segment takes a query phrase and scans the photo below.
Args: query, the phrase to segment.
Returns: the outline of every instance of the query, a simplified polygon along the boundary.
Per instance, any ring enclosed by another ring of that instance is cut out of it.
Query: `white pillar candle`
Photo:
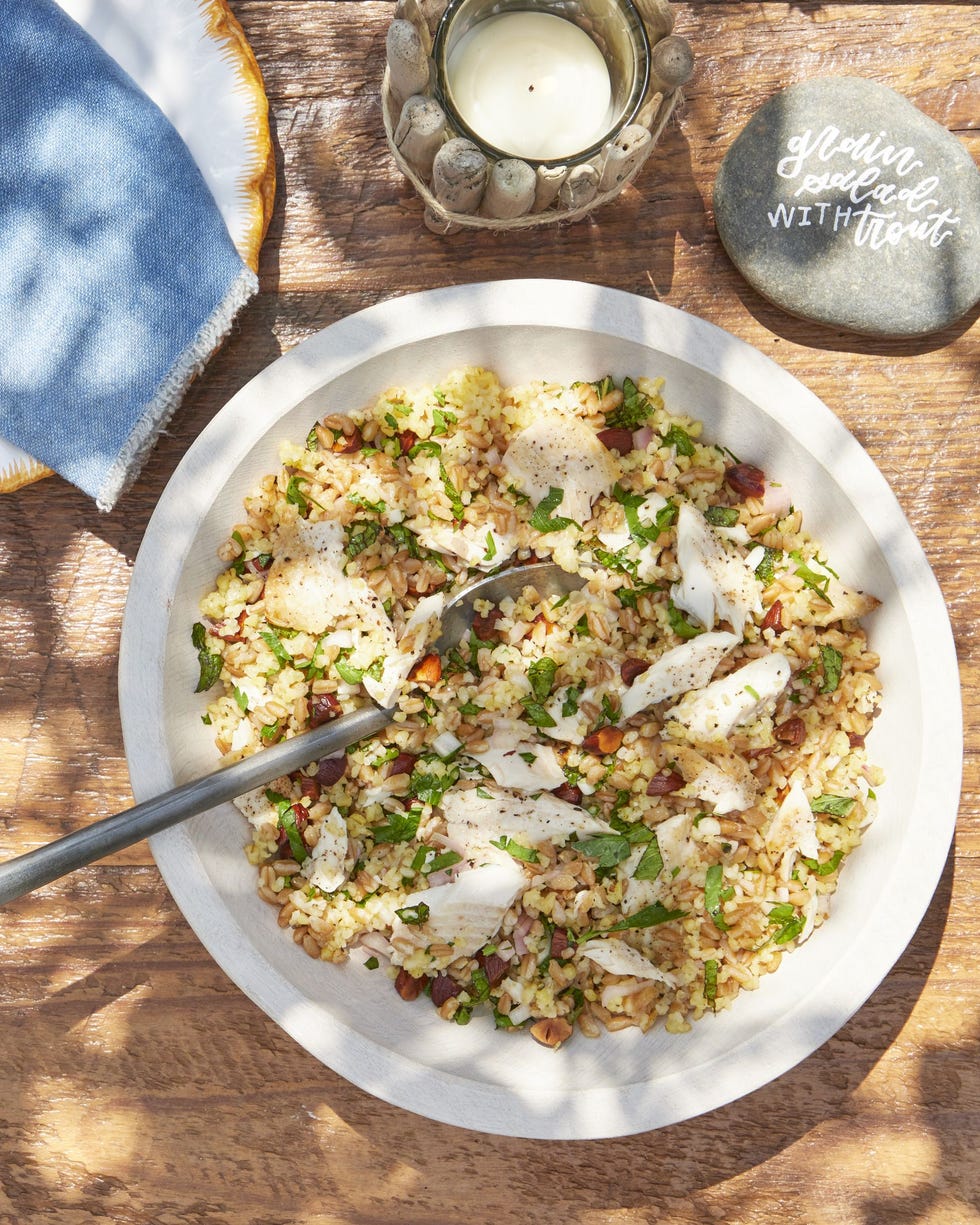
[[[512,156],[544,161],[571,157],[601,140],[613,122],[610,75],[601,51],[587,34],[571,22],[545,12],[517,11],[498,14],[476,24],[461,38],[448,57],[446,72],[453,103],[461,119],[488,145]]]

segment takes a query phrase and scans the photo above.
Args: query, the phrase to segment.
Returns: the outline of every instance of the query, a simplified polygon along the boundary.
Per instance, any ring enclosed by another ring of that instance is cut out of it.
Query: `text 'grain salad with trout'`
[[[663,1019],[673,1033],[753,987],[826,918],[839,875],[874,812],[879,773],[866,757],[865,740],[878,709],[880,686],[860,618],[878,604],[806,535],[788,474],[766,474],[702,435],[699,421],[665,409],[659,379],[504,387],[489,370],[465,367],[430,387],[389,389],[373,407],[316,421],[307,437],[282,447],[282,467],[261,481],[220,553],[224,565],[193,629],[203,691],[220,685],[205,717],[227,762],[373,701],[399,708],[385,732],[240,798],[262,898],[278,907],[279,923],[310,956],[390,977],[399,995],[462,1025],[480,1011],[505,1030],[527,1029],[546,1045]],[[477,576],[549,559],[586,580],[580,589],[552,597],[528,588],[494,606],[478,601],[471,631],[441,656],[433,650],[446,600]]]

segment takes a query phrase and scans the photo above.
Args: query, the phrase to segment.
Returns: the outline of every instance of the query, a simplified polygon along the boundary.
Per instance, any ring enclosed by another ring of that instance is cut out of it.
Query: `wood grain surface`
[[[420,204],[386,157],[378,90],[391,5],[365,0],[232,0],[263,72],[272,111],[281,189],[261,261],[261,292],[195,387],[134,488],[109,516],[55,477],[0,499],[0,855],[16,854],[132,803],[115,692],[118,641],[131,566],[151,511],[184,450],[238,388],[280,354],[335,319],[391,296],[451,283],[537,275],[600,282],[672,304],[724,327],[784,365],[838,414],[883,470],[923,545],[945,595],[960,657],[966,736],[962,803],[954,848],[924,924],[880,989],[826,1045],[778,1081],[714,1113],[646,1135],[599,1142],[542,1143],[489,1137],[429,1122],[373,1099],[324,1068],[280,1032],[211,962],[169,897],[144,843],[0,910],[0,1223],[187,1225],[371,1225],[470,1222],[608,1225],[800,1222],[805,1225],[980,1224],[980,600],[976,575],[980,494],[980,333],[976,313],[925,341],[872,341],[795,321],[762,301],[730,266],[712,226],[711,189],[722,155],[751,114],[778,88],[827,72],[865,75],[900,91],[980,155],[980,17],[970,3],[677,3],[677,30],[694,45],[697,69],[685,103],[632,190],[583,223],[502,237],[479,231],[440,239],[422,228]]]

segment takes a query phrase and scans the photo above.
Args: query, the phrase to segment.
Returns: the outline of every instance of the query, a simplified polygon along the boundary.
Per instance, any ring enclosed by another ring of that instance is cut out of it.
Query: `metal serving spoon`
[[[369,705],[270,747],[204,777],[179,786],[134,807],[101,820],[0,865],[0,906],[49,882],[244,793],[321,758],[333,756],[356,741],[381,731],[391,722],[395,709]],[[442,653],[458,644],[473,622],[473,603],[479,599],[496,604],[507,597],[516,598],[531,584],[543,598],[567,593],[585,584],[580,576],[567,573],[554,563],[533,563],[481,579],[461,589],[445,608],[435,649]]]

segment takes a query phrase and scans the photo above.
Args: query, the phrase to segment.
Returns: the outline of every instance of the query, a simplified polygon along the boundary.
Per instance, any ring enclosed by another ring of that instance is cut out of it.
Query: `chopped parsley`
[[[592,632],[588,622],[587,614],[583,614],[572,628],[574,632],[577,636],[591,638]]]
[[[634,586],[618,588],[615,593],[622,607],[636,610],[638,606],[638,600],[641,596],[650,594],[659,591],[660,587],[656,584],[634,582]]]
[[[422,803],[435,806],[440,803],[443,795],[459,780],[459,767],[455,763],[445,762],[434,753],[420,759],[412,769],[409,786],[411,795]]]
[[[434,852],[431,848],[420,848],[425,851],[421,868],[422,872],[427,875],[448,869],[461,861],[462,857],[458,852],[450,850],[439,853]]]
[[[272,744],[277,742],[281,735],[281,729],[280,720],[276,719],[273,723],[264,725],[260,730],[260,737],[263,743],[267,745]]]
[[[530,695],[526,695],[520,699],[524,707],[526,720],[533,726],[539,728],[556,727],[556,721],[547,710],[541,701]]]
[[[711,526],[730,527],[735,526],[739,519],[739,512],[737,508],[718,505],[711,505],[705,512],[705,519]]]
[[[614,381],[611,375],[607,375],[592,384],[600,400],[614,390],[616,386]]]
[[[342,653],[334,662],[334,667],[341,679],[351,685],[361,683],[364,677],[379,681],[383,675],[384,657],[380,657],[372,662],[368,668],[359,668],[348,663],[345,657]]]
[[[421,926],[429,919],[430,909],[426,903],[420,902],[414,905],[395,909],[395,913],[405,925],[416,926]]]
[[[592,544],[591,549],[595,561],[607,569],[625,574],[635,582],[637,582],[637,561],[629,555],[627,546],[615,552],[603,548],[597,544]]]
[[[408,452],[408,457],[414,459],[421,455],[441,457],[442,451],[441,445],[430,439],[426,439],[417,442],[412,445]]]
[[[571,717],[577,713],[579,700],[584,689],[583,683],[576,685],[571,685],[566,688],[562,702],[561,713],[563,717]]]
[[[439,471],[445,493],[450,502],[454,519],[462,520],[465,513],[465,506],[461,494],[452,481],[441,459],[439,465]]]
[[[406,550],[413,559],[418,559],[422,556],[416,535],[402,523],[388,525],[387,530],[389,534],[401,548]]]

